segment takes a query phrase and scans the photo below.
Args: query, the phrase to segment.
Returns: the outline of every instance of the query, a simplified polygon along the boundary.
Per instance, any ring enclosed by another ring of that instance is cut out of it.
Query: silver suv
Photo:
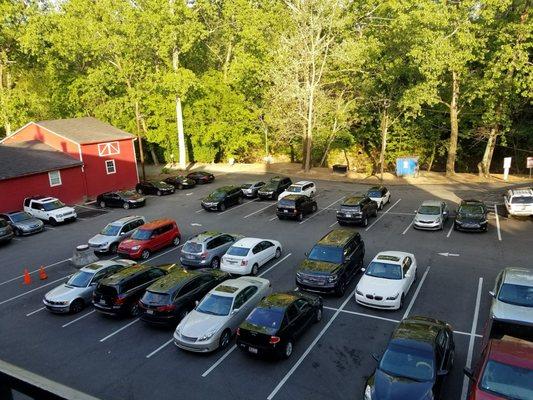
[[[209,266],[214,269],[218,269],[220,265],[220,259],[231,245],[243,237],[243,236],[210,231],[206,231],[188,240],[183,247],[180,256],[181,265],[193,267],[204,267]]]
[[[130,236],[136,228],[146,223],[145,218],[141,216],[128,216],[110,223],[98,234],[89,239],[88,244],[90,248],[96,252],[103,253],[109,252],[114,253],[116,252],[120,242]]]

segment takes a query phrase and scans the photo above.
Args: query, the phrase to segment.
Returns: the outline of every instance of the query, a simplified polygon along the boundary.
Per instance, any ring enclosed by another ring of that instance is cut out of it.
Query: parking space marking
[[[302,224],[315,217],[315,216],[328,209],[332,206],[334,205],[345,198],[345,196],[343,196],[326,207],[317,212],[316,212],[304,220],[299,223]]]
[[[498,212],[496,203],[495,205],[494,203],[494,210],[496,220],[497,232],[499,241],[503,240],[502,239],[501,236],[500,225]]]
[[[428,274],[431,267],[429,266],[428,266],[425,271],[418,285],[409,305],[404,314],[402,319],[403,319],[407,318],[416,299],[425,280]]]
[[[402,235],[405,235],[407,232],[412,226],[414,222],[415,221],[411,221],[409,225],[407,227],[402,233]]]
[[[69,322],[62,325],[62,328],[64,328],[92,314],[96,312],[96,310],[93,310],[89,312]]]
[[[338,224],[338,221],[336,221],[336,222],[330,225],[329,227],[331,228]]]
[[[292,255],[292,253],[288,253],[287,255],[278,261],[266,270],[260,274],[256,276],[261,277],[268,272],[285,260]]]
[[[58,228],[54,228],[49,226],[45,226],[45,230],[55,230]]]
[[[466,362],[466,368],[470,368],[472,361],[472,356],[474,344],[475,336],[477,329],[482,288],[484,278],[480,277],[478,283],[478,287],[475,307],[470,334],[467,357]],[[464,376],[461,397],[462,400],[465,400],[467,395],[468,389],[469,381],[468,377]]]
[[[416,215],[415,213],[399,212],[390,212],[389,215],[397,215],[408,216],[412,216]]]
[[[453,333],[466,336],[472,336],[472,334],[468,332],[466,332],[454,330]],[[483,336],[479,334],[474,334],[473,336],[476,338],[482,338]]]
[[[49,265],[43,267],[45,270],[49,268],[60,264],[66,262],[70,260],[69,258],[62,260]],[[16,277],[0,283],[0,286],[20,279],[24,277],[24,275],[21,275]],[[32,274],[36,273],[40,270],[35,270],[28,273]]]
[[[257,201],[257,199],[253,199],[253,200],[245,202],[236,206],[234,206],[230,208],[228,208],[224,211],[218,213],[217,215],[219,216],[225,214],[226,212],[234,210],[246,205]]]
[[[153,256],[149,258],[139,265],[147,264],[145,263],[152,260],[153,260],[164,255],[169,253],[170,252],[178,249],[182,247],[183,247],[184,244],[180,244],[179,246],[175,247],[173,247],[163,252]]]
[[[203,211],[204,211],[204,209],[200,209],[194,212],[199,213]]]
[[[131,326],[136,323],[141,319],[137,318],[136,319],[122,327],[103,338],[98,341],[103,342],[117,334]]]
[[[21,241],[21,239],[19,238],[14,238],[14,236],[11,240],[17,241]]]
[[[446,236],[448,238],[449,238],[452,232],[454,226],[452,222],[452,225],[449,230]]]
[[[26,317],[28,317],[37,313],[45,309],[45,307],[42,307],[38,309],[27,314],[26,313]]]
[[[274,219],[278,219],[278,217],[276,216],[271,218],[270,217],[269,222],[276,220]]]
[[[146,356],[147,359],[150,358],[161,350],[165,348],[167,346],[173,342],[173,339],[171,339],[169,340],[150,353]]]
[[[191,192],[187,193],[184,195],[189,196],[193,195],[193,192]]]
[[[275,205],[276,205],[276,203],[272,203],[267,206],[260,209],[247,215],[243,217],[245,219],[262,211],[266,209]]]
[[[364,317],[369,318],[381,320],[394,323],[398,323],[401,321],[397,320],[383,317],[376,316],[369,314],[362,313],[348,310],[341,310],[342,313],[350,314]],[[337,308],[324,306],[325,307],[322,308],[330,310],[335,311],[339,310]]]
[[[355,289],[345,300],[324,327],[306,350],[300,357],[297,361],[289,371],[282,379],[270,394],[267,398],[267,400],[271,400],[283,386],[296,370],[315,346],[321,338],[326,332],[334,321],[344,308],[348,302],[355,293]]]
[[[11,301],[19,298],[36,291],[51,285],[72,276],[72,273],[68,275],[63,277],[56,280],[50,282],[46,284],[30,290],[0,302],[0,306]]]
[[[372,228],[375,224],[395,207],[401,200],[401,198],[400,198],[391,206],[379,217],[369,226],[365,229],[365,232]]]

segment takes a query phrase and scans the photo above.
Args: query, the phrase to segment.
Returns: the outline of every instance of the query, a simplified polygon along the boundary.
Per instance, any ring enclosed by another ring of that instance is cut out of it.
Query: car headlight
[[[387,297],[386,299],[389,300],[396,300],[398,298],[399,294],[398,292],[396,295]]]
[[[329,283],[333,283],[337,281],[338,279],[338,275],[332,275],[328,276],[327,280]]]
[[[372,390],[370,386],[368,384],[365,389],[364,398],[364,400],[372,400]]]
[[[441,218],[440,217],[436,219],[435,222],[436,223],[440,223],[441,222]]]
[[[206,341],[210,339],[214,336],[217,331],[218,330],[212,330],[210,331],[199,338],[198,341]]]
[[[140,249],[140,247],[141,246],[137,245],[132,247],[131,248],[132,251],[136,251]]]
[[[175,333],[177,336],[181,336],[182,327],[180,323],[176,328]]]
[[[363,293],[356,288],[356,294],[357,294],[361,296],[363,296]]]

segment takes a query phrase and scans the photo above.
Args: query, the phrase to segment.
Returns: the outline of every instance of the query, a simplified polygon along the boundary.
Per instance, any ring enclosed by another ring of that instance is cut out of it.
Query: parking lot
[[[398,250],[414,253],[418,264],[418,279],[400,311],[370,310],[356,304],[353,295],[359,275],[352,283],[343,298],[324,296],[324,320],[311,327],[297,343],[290,359],[282,361],[257,359],[242,353],[232,344],[225,350],[208,355],[187,353],[176,348],[172,342],[172,330],[150,327],[139,320],[106,318],[89,308],[76,315],[53,315],[44,310],[41,300],[44,294],[76,271],[67,261],[76,245],[84,243],[110,221],[132,214],[143,215],[149,220],[167,216],[178,222],[184,240],[206,229],[279,240],[284,246],[282,257],[269,263],[258,274],[270,280],[275,291],[295,290],[295,270],[313,244],[330,230],[336,227],[335,211],[345,195],[366,190],[370,185],[317,181],[318,211],[301,221],[279,221],[275,215],[275,203],[251,200],[217,213],[206,212],[200,206],[200,199],[220,185],[242,183],[258,177],[232,174],[218,176],[214,183],[162,197],[148,196],[146,207],[135,210],[112,209],[97,210],[90,206],[80,206],[80,219],[74,223],[48,228],[43,233],[15,240],[0,248],[0,336],[2,340],[0,358],[103,399],[303,399],[362,399],[365,381],[377,365],[370,354],[381,355],[396,324],[407,315],[422,315],[441,319],[453,325],[456,346],[455,364],[444,390],[444,399],[463,399],[467,387],[461,368],[476,362],[490,302],[488,293],[498,272],[506,266],[531,266],[533,219],[507,219],[500,200],[503,188],[474,185],[391,186],[392,200],[366,227],[347,228],[359,230],[366,245],[366,264],[381,250]],[[444,199],[453,211],[462,199],[475,198],[486,201],[491,209],[488,233],[462,233],[452,230],[452,217],[441,232],[416,231],[411,224],[415,211],[424,199]],[[146,263],[154,265],[177,262],[180,248],[170,247],[152,255]],[[21,284],[24,267],[33,273],[30,286]],[[39,281],[38,268],[45,267],[48,279]]]

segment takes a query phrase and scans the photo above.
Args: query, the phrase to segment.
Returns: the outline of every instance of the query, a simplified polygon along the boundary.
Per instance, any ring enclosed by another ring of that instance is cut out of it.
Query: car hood
[[[464,215],[458,214],[456,218],[456,220],[464,223],[478,223],[483,222],[487,219],[482,215]]]
[[[75,212],[75,209],[71,207],[66,206],[64,207],[59,208],[49,211],[49,213],[60,214],[66,214],[70,213]]]
[[[392,296],[400,292],[403,284],[402,280],[387,279],[374,277],[366,275],[363,275],[357,285],[357,290],[365,294],[370,294],[384,296],[382,297]]]
[[[209,195],[202,200],[205,202],[210,202],[217,203],[223,200],[223,199],[213,196]]]
[[[422,214],[417,213],[415,216],[415,221],[424,221],[433,222],[437,221],[440,217],[440,215]]]
[[[126,239],[120,243],[119,248],[125,249],[129,249],[137,245],[142,245],[148,241],[131,239]]]
[[[317,261],[306,259],[300,265],[298,269],[299,272],[309,273],[328,274],[336,272],[341,266],[338,264],[327,262]]]
[[[202,313],[194,310],[186,316],[180,324],[181,328],[181,334],[190,337],[200,337],[213,330],[218,330],[222,327],[229,317],[230,316],[219,316]]]
[[[491,314],[495,319],[500,320],[519,322],[525,323],[533,326],[533,309],[529,307],[522,306],[505,303],[496,299],[493,302],[491,309]]]
[[[427,400],[432,399],[431,394],[433,382],[419,382],[406,378],[398,377],[389,375],[380,370],[376,370],[374,378],[374,388],[375,390],[373,399],[380,400],[403,400],[407,399],[412,400]]]
[[[29,229],[38,227],[43,225],[43,223],[42,221],[35,218],[36,219],[30,219],[14,223],[13,225],[19,228],[27,228]]]
[[[116,237],[99,234],[96,234],[98,235],[93,236],[88,242],[95,245],[106,244],[113,240]]]
[[[61,285],[48,292],[45,296],[46,299],[54,301],[69,300],[76,297],[82,293],[87,289],[86,287],[82,288],[74,287],[67,286],[66,284],[61,284]]]

